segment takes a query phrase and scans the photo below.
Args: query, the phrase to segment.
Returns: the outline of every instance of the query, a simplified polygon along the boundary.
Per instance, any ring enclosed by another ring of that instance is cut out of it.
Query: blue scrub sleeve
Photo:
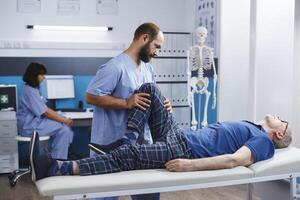
[[[47,106],[41,97],[38,89],[34,89],[30,90],[29,91],[25,96],[26,100],[26,105],[27,105],[29,110],[37,116],[40,116],[48,110],[48,108]]]
[[[252,138],[248,140],[245,144],[250,150],[254,159],[255,163],[256,162],[268,159],[273,157],[274,153],[274,146],[271,140],[266,137],[252,137]]]
[[[91,81],[88,87],[86,92],[97,96],[103,96],[112,94],[118,83],[122,75],[122,72],[120,68],[119,68],[115,65],[110,64],[110,65],[104,64],[106,65],[101,66],[99,70],[97,72],[95,76]]]

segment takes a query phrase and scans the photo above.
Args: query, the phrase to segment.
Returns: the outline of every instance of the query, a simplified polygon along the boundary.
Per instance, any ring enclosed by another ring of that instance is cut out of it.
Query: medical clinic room
[[[0,200],[65,200],[69,199],[98,200],[300,200],[300,0],[111,0],[0,0]]]

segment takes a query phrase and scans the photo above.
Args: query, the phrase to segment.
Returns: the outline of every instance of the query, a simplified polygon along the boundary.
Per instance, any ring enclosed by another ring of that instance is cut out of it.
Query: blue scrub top
[[[194,157],[198,158],[209,157],[225,154],[231,154],[235,152],[240,148],[245,145],[249,148],[251,152],[255,162],[271,158],[274,154],[274,147],[273,143],[266,132],[262,127],[251,122],[245,121],[240,121],[238,122],[227,122],[211,124],[205,128],[194,131],[184,130],[183,132],[186,136],[188,145],[192,150]]]
[[[42,114],[46,112],[48,108],[46,104],[46,100],[43,96],[42,97],[38,88],[34,88],[26,84],[25,84],[23,88],[19,103],[19,106],[17,114],[18,126],[18,130],[20,134],[31,134],[33,129],[34,130],[40,130],[46,128],[47,124],[47,120]]]
[[[143,83],[154,82],[154,77],[152,65],[148,63],[141,62],[141,71],[137,70],[135,62],[125,53],[123,53],[110,60],[104,65],[100,66],[95,76],[89,84],[86,92],[98,96],[110,95],[117,98],[127,98],[133,94],[135,90],[139,88]],[[91,142],[101,144],[107,144],[123,137],[126,130],[126,126],[128,110],[117,110],[107,109],[95,106],[94,110],[92,126]],[[151,142],[151,136],[148,125],[146,128],[144,138]]]

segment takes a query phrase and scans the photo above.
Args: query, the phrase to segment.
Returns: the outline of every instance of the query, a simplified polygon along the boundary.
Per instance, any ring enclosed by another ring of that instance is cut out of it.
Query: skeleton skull
[[[199,44],[203,45],[206,39],[208,31],[207,30],[205,27],[201,26],[202,27],[198,27],[196,30],[197,38]]]

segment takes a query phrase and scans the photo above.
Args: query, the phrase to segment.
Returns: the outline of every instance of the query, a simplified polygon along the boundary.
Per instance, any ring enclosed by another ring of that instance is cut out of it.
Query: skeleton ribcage
[[[210,48],[205,46],[202,47],[198,46],[192,46],[190,50],[190,71],[194,71],[198,70],[198,75],[202,77],[203,77],[203,70],[210,70],[212,66],[211,56],[211,52],[212,53]],[[201,58],[200,55],[200,47],[201,49]]]

